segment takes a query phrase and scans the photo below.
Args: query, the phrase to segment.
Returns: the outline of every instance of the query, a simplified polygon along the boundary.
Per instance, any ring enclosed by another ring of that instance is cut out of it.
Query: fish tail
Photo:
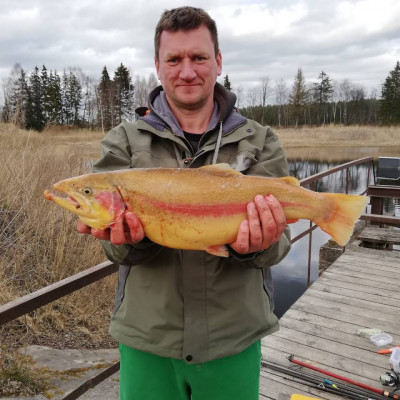
[[[327,205],[324,214],[319,221],[314,221],[319,227],[330,235],[339,245],[344,246],[349,240],[353,232],[355,223],[365,209],[369,201],[369,197],[363,196],[341,194],[329,193],[324,193],[324,200]]]

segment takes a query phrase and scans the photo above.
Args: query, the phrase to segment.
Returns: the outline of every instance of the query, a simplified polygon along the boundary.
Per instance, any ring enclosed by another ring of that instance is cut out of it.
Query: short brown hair
[[[160,40],[162,32],[165,31],[175,32],[179,30],[190,30],[195,29],[204,24],[209,30],[214,44],[215,54],[217,56],[219,52],[218,35],[215,21],[211,18],[207,12],[199,8],[185,6],[164,11],[156,27],[154,39],[155,52],[155,56],[158,61],[159,55]]]

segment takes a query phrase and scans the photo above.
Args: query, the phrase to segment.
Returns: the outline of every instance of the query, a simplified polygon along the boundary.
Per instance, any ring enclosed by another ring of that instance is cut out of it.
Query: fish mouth
[[[66,197],[61,197],[54,194],[48,190],[44,191],[44,196],[47,200],[51,200],[60,206],[80,216],[87,216],[90,212],[90,207],[84,198],[74,193],[74,197],[70,195]]]
[[[61,182],[53,185],[54,189],[66,194],[66,197],[57,196],[49,190],[44,191],[44,196],[47,200],[51,200],[61,207],[77,215],[82,222],[91,227],[99,230],[103,230],[111,226],[114,220],[114,215],[95,198],[88,198],[81,194],[75,190],[69,190],[65,188]]]

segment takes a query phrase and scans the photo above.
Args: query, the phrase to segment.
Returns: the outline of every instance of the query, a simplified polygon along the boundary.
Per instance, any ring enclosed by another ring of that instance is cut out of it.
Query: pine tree
[[[313,84],[313,93],[314,101],[318,104],[319,108],[319,124],[321,121],[320,117],[322,112],[322,119],[323,123],[327,123],[328,115],[327,104],[331,101],[333,93],[333,87],[330,79],[326,73],[323,70],[317,78],[321,81]]]
[[[114,118],[113,107],[114,101],[113,90],[113,84],[109,76],[106,66],[105,66],[102,71],[101,77],[97,92],[98,94],[97,98],[98,102],[98,115],[101,121],[99,121],[103,131],[109,130],[113,126]]]
[[[229,78],[228,73],[224,78],[224,84],[223,84],[225,88],[229,91],[233,90],[232,89],[232,88]]]
[[[134,112],[133,107],[133,103],[134,89],[131,78],[129,70],[122,63],[115,72],[113,82],[115,99],[114,104],[115,117],[116,123],[121,123],[124,118],[130,120]]]
[[[39,74],[39,70],[37,66],[36,66],[30,77],[30,86],[28,92],[28,96],[26,108],[25,128],[40,131],[44,128],[45,124],[44,114],[43,109],[43,90],[41,78]]]
[[[381,106],[379,111],[382,121],[387,124],[396,124],[400,123],[400,62],[397,61],[395,68],[390,72],[382,86],[381,99]]]
[[[25,125],[25,118],[29,92],[26,74],[23,68],[19,66],[18,71],[19,75],[13,80],[10,95],[9,103],[10,113],[10,121],[19,126],[24,127]]]
[[[68,88],[67,92],[68,96],[68,103],[70,108],[71,114],[71,123],[75,126],[79,126],[79,114],[80,106],[82,98],[82,90],[81,85],[78,79],[74,73],[71,70],[69,74],[68,84]]]
[[[71,114],[68,92],[68,78],[65,68],[61,79],[61,91],[62,109],[62,113],[61,124],[64,125],[68,125],[70,124]]]
[[[45,123],[46,124],[48,119],[50,106],[49,97],[49,77],[47,71],[47,69],[44,64],[42,67],[41,74],[40,79],[41,77],[41,82],[43,94],[42,104]]]
[[[298,71],[294,79],[293,87],[289,96],[289,102],[293,116],[295,120],[295,126],[297,127],[300,122],[307,103],[308,93],[306,86],[305,79],[301,68],[298,68]]]
[[[47,115],[47,122],[51,124],[62,124],[63,121],[62,96],[61,79],[56,70],[54,73],[50,70],[46,95],[45,108]]]

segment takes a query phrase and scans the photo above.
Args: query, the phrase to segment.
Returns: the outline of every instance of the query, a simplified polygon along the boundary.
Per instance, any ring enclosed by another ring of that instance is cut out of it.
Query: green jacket
[[[213,256],[203,251],[176,250],[160,246],[146,239],[136,245],[112,245],[109,241],[102,242],[107,258],[120,264],[115,312],[110,325],[110,334],[118,341],[128,346],[162,356],[183,359],[190,363],[199,363],[238,353],[262,337],[278,330],[278,321],[272,310],[272,285],[269,267],[279,262],[289,251],[290,234],[287,228],[278,243],[264,251],[244,256],[235,253],[232,249],[228,258]],[[194,155],[190,144],[184,137],[179,125],[170,111],[161,87],[156,89],[150,96],[151,114],[133,123],[123,123],[111,130],[102,142],[102,156],[94,166],[95,172],[127,168],[173,167],[194,168],[210,164],[217,154],[217,163],[227,163],[244,174],[268,176],[288,176],[287,162],[279,140],[272,130],[242,116],[234,110],[235,96],[216,83],[215,94],[215,110],[208,129],[201,140],[199,149]]]

